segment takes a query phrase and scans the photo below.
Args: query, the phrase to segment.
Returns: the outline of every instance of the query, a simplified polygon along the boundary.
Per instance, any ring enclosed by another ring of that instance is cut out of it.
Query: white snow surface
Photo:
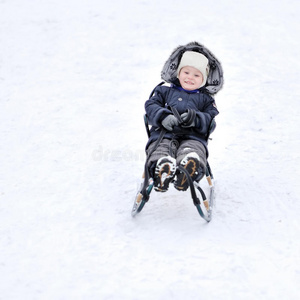
[[[300,299],[300,258],[299,145],[300,11],[299,1],[255,0],[238,1],[224,0],[211,2],[199,0],[108,1],[86,0],[0,0],[0,220],[0,299],[235,299]],[[173,49],[192,41],[198,41],[210,49],[223,64],[225,87],[215,96],[219,111],[216,130],[209,145],[209,159],[216,181],[216,206],[210,224],[201,219],[188,192],[178,192],[172,187],[166,194],[152,192],[150,200],[136,219],[130,215],[138,181],[143,171],[147,138],[143,122],[144,104],[153,88],[160,82],[160,71]]]

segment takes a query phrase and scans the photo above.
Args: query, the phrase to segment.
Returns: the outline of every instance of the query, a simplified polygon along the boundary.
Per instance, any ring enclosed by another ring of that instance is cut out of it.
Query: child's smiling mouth
[[[190,85],[194,85],[194,83],[190,81],[185,81],[186,84]]]

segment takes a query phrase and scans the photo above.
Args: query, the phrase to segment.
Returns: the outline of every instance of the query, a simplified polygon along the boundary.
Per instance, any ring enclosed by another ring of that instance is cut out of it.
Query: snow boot
[[[166,192],[168,189],[170,181],[172,180],[175,175],[176,169],[176,160],[170,156],[166,156],[159,159],[157,162],[155,170],[154,183],[154,190],[160,192]]]
[[[194,181],[201,178],[203,175],[203,171],[201,167],[200,166],[200,159],[197,153],[193,152],[191,152],[184,157],[180,163],[180,165],[184,167],[188,172],[191,177],[192,180]],[[185,191],[188,189],[189,185],[186,175],[182,172],[181,172],[177,174],[177,177],[174,183],[174,186],[177,190],[181,191]]]

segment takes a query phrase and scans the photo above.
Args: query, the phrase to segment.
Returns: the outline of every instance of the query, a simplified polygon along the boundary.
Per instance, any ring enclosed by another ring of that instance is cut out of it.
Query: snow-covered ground
[[[0,0],[0,276],[0,299],[139,299],[300,299],[300,268],[299,129],[299,80],[300,76],[299,1],[255,0],[240,1],[226,0],[211,2],[199,0],[108,1],[86,0]],[[138,180],[143,170],[146,135],[143,123],[144,103],[154,86],[160,82],[160,70],[174,48],[192,41],[203,43],[221,60],[224,69],[225,85],[216,97],[220,113],[210,146],[210,161],[216,180],[216,207],[212,222],[208,224],[200,218],[188,193],[181,193],[172,188],[167,194],[152,193],[150,200],[137,218],[132,219],[130,214]]]

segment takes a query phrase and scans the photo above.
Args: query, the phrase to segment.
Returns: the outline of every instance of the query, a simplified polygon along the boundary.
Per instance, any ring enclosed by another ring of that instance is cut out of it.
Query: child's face
[[[194,90],[200,88],[201,85],[203,81],[203,76],[201,72],[197,69],[193,67],[189,66],[184,66],[180,71],[178,78],[183,89],[184,88],[186,90]]]

